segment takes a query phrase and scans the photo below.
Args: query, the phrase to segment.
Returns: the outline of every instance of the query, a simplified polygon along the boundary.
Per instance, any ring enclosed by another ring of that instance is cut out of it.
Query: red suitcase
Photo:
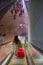
[[[20,58],[24,58],[25,54],[25,52],[23,48],[19,48],[17,52],[17,56]]]

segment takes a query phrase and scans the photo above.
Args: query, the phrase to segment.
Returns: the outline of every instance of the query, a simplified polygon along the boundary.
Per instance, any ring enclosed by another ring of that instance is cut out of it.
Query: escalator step
[[[9,64],[7,65],[27,65],[26,57],[25,57],[22,59],[19,58],[14,55]]]

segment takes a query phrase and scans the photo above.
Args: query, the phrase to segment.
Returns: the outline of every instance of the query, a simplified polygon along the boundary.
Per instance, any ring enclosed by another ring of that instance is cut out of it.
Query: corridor
[[[28,10],[29,12],[28,4],[29,0],[22,0],[23,10],[24,8],[24,12],[20,17],[18,12],[17,14],[16,17],[16,19],[14,19],[14,12],[12,15],[11,11],[13,8],[13,4],[9,7],[7,11],[0,20],[0,34],[3,34],[1,35],[5,34],[5,35],[3,39],[2,43],[0,43],[0,65],[43,65],[43,54],[33,47],[31,43],[30,42],[30,25],[29,14]],[[15,35],[18,35],[20,39],[22,44],[22,48],[24,49],[25,53],[25,54],[24,58],[20,58],[15,55],[15,53],[16,47],[15,49],[16,45],[15,44],[13,49],[13,42]],[[4,12],[3,11],[3,13],[4,13]],[[1,12],[1,14],[2,14],[2,13]],[[23,43],[23,41],[24,41],[24,42]],[[28,41],[29,41],[29,42],[28,43]]]

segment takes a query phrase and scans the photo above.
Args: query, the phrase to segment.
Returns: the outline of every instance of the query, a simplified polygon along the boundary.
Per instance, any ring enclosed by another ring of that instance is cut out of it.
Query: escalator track
[[[9,65],[27,65],[26,55],[24,58],[17,58],[19,57],[15,56],[15,53],[10,60],[8,64]]]

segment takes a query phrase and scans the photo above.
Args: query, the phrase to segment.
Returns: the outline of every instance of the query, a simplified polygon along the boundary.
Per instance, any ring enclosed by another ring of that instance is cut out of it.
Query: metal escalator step
[[[27,65],[26,57],[25,57],[22,59],[18,58],[15,56],[13,56],[13,57],[8,65]]]

